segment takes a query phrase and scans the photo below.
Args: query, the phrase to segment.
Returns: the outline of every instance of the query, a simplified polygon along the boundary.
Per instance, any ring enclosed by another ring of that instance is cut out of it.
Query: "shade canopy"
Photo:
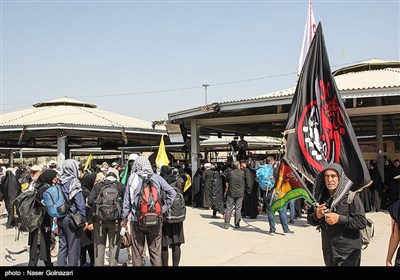
[[[160,136],[166,134],[165,129],[154,129],[151,122],[138,119],[108,111],[98,109],[96,105],[83,102],[66,97],[64,98],[47,101],[34,104],[32,108],[13,112],[1,115],[0,128],[0,148],[57,148],[57,140],[61,137],[67,137],[67,145],[69,149],[82,149],[89,148],[114,149],[125,146],[143,146],[158,145]]]

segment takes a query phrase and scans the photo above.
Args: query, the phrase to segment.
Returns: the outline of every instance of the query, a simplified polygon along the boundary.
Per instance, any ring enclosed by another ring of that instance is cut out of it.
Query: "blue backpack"
[[[61,188],[62,187],[57,184],[52,184],[54,185],[50,186],[44,191],[43,196],[42,202],[46,207],[48,214],[52,217],[58,218],[66,216],[69,210],[69,206],[62,192]]]
[[[258,180],[260,186],[262,190],[272,189],[275,185],[275,179],[273,173],[273,169],[272,165],[268,164],[266,164],[259,167],[256,172],[256,176]]]

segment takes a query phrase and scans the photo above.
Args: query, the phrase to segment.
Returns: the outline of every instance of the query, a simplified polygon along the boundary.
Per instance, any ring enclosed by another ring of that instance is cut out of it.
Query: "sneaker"
[[[275,235],[275,231],[270,231],[266,234],[270,234],[268,235],[273,236]]]
[[[289,222],[290,224],[294,224],[294,220],[290,220]]]
[[[215,218],[213,219],[219,218],[215,215],[212,215],[211,218]]]
[[[225,222],[223,227],[224,229],[228,229],[229,227],[229,223]]]
[[[239,223],[235,223],[235,228],[240,228],[240,223],[238,222]]]
[[[294,231],[288,230],[289,231],[284,231],[284,233],[285,235],[290,234],[294,234]]]

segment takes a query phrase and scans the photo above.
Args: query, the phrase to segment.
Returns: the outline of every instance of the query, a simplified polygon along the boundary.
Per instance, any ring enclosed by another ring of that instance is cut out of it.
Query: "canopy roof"
[[[335,79],[357,137],[375,137],[377,128],[376,115],[382,115],[383,123],[383,135],[400,135],[400,61],[369,60],[364,62],[334,71]],[[290,109],[295,87],[248,99],[236,100],[210,104],[169,114],[169,122],[181,124],[189,131],[191,127],[191,120],[196,118],[199,129],[199,135],[252,135],[282,137],[282,133],[285,129],[287,116]]]
[[[33,147],[36,148],[53,148],[57,147],[57,137],[62,136],[68,136],[68,144],[69,148],[85,148],[100,147],[106,149],[115,149],[120,146],[131,146],[158,145],[160,140],[160,135],[166,134],[165,129],[152,129],[152,123],[112,112],[98,109],[96,105],[83,102],[66,97],[64,98],[47,101],[34,104],[32,108],[4,114],[0,116],[0,147],[11,148]]]

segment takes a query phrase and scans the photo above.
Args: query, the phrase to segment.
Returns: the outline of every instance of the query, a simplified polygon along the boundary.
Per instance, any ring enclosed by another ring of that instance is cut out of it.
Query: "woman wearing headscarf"
[[[161,256],[162,242],[162,223],[160,222],[155,225],[145,227],[140,225],[138,221],[138,205],[142,182],[147,179],[151,179],[160,196],[162,190],[166,193],[166,198],[162,207],[162,213],[165,213],[171,206],[176,195],[175,190],[159,175],[154,173],[151,165],[147,157],[139,156],[135,161],[132,167],[132,172],[128,180],[124,197],[123,208],[123,213],[121,225],[125,227],[127,223],[129,214],[132,213],[131,231],[133,236],[132,245],[132,262],[134,266],[142,266],[144,262],[142,258],[146,241],[148,245],[150,259],[152,266],[161,266],[162,264]]]
[[[37,266],[37,264],[39,259],[44,261],[45,266],[53,266],[53,263],[51,261],[50,249],[51,245],[51,231],[52,219],[47,212],[43,206],[43,220],[40,227],[35,230],[29,234],[28,241],[28,245],[30,246],[28,266]],[[43,194],[47,188],[56,183],[57,179],[57,172],[53,170],[47,170],[40,174],[34,186],[37,191],[38,202],[42,200]]]
[[[94,259],[94,255],[93,230],[93,212],[92,208],[88,206],[87,200],[92,189],[95,183],[96,177],[97,176],[94,172],[93,174],[87,174],[81,179],[82,189],[83,194],[86,204],[86,209],[88,224],[87,226],[83,228],[83,232],[82,236],[81,245],[80,266],[93,266],[95,258]],[[87,263],[87,253],[89,256],[90,261]]]
[[[71,213],[78,212],[86,219],[86,207],[85,200],[83,196],[80,178],[83,174],[83,165],[75,159],[68,159],[61,165],[61,172],[60,183],[62,191],[69,205],[69,210]],[[59,251],[57,261],[57,266],[78,266],[80,258],[82,228],[75,228],[70,225],[69,220],[70,218],[68,214],[67,216],[57,219],[59,239]],[[86,222],[85,227],[88,226]]]
[[[168,248],[171,248],[172,252],[172,266],[178,266],[180,261],[181,255],[181,250],[180,246],[185,243],[184,233],[183,226],[183,222],[172,223],[168,223],[163,220],[162,229],[162,250],[161,254],[163,266],[168,266],[168,261],[169,255]],[[164,178],[171,186],[175,186],[176,190],[182,193],[184,181],[180,176],[177,169],[173,169],[165,165],[161,167],[160,176]]]
[[[0,193],[2,194],[8,214],[8,217],[6,225],[6,229],[8,229],[12,228],[16,226],[14,214],[13,203],[14,199],[18,196],[21,191],[21,186],[12,172],[8,170],[4,173],[6,174],[1,178],[0,189]]]
[[[210,198],[213,187],[214,177],[214,171],[212,168],[212,164],[210,163],[205,163],[204,166],[205,170],[202,174],[202,183],[201,187],[202,199],[203,203],[202,207],[207,209],[211,209],[212,205],[209,199]]]

